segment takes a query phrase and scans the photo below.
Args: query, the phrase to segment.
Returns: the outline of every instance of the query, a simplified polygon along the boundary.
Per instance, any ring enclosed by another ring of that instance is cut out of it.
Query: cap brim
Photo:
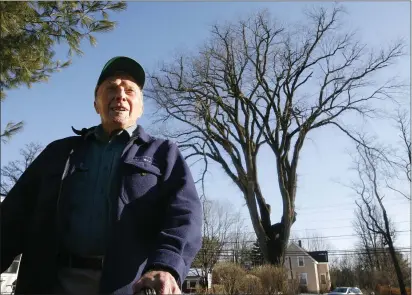
[[[130,75],[136,82],[138,86],[142,89],[144,85],[145,81],[145,73],[143,67],[139,63],[132,59],[127,57],[115,57],[108,62],[103,69],[97,83],[97,87],[106,79],[112,76],[117,72],[124,72]]]

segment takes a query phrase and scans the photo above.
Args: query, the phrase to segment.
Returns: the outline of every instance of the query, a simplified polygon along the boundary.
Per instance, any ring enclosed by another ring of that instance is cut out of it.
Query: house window
[[[299,284],[305,286],[308,284],[307,275],[307,273],[301,273],[299,276]]]
[[[187,287],[187,289],[195,289],[197,284],[197,282],[192,280],[188,280],[186,281]]]
[[[321,284],[326,284],[326,274],[321,274],[320,277]]]
[[[191,288],[195,289],[197,284],[197,282],[195,281],[191,281],[190,284],[190,288]]]
[[[304,267],[305,266],[304,263],[304,257],[298,257],[298,266],[300,267]]]

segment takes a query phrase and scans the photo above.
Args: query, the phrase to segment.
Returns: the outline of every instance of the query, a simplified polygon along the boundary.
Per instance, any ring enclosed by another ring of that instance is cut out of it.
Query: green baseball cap
[[[120,71],[128,74],[135,79],[138,86],[139,86],[142,90],[145,82],[145,74],[144,70],[140,64],[131,58],[123,56],[114,57],[107,62],[103,68],[96,85],[95,92],[96,93],[98,88],[103,81],[109,77]]]

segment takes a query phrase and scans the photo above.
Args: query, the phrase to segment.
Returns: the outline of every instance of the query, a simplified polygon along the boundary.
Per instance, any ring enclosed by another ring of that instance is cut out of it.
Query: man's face
[[[104,130],[110,134],[115,130],[125,129],[136,123],[137,119],[141,116],[143,109],[143,105],[142,92],[133,78],[126,74],[120,73],[106,79],[98,88],[94,104],[96,111],[100,116]]]

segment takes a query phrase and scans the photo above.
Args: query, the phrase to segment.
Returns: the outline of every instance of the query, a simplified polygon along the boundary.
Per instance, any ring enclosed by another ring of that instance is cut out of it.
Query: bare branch
[[[7,196],[7,195],[11,189],[15,184],[23,173],[29,166],[39,154],[43,148],[42,146],[36,143],[25,144],[25,148],[20,150],[21,160],[15,160],[10,162],[6,165],[1,168],[2,180],[0,186],[0,192],[1,196]]]

